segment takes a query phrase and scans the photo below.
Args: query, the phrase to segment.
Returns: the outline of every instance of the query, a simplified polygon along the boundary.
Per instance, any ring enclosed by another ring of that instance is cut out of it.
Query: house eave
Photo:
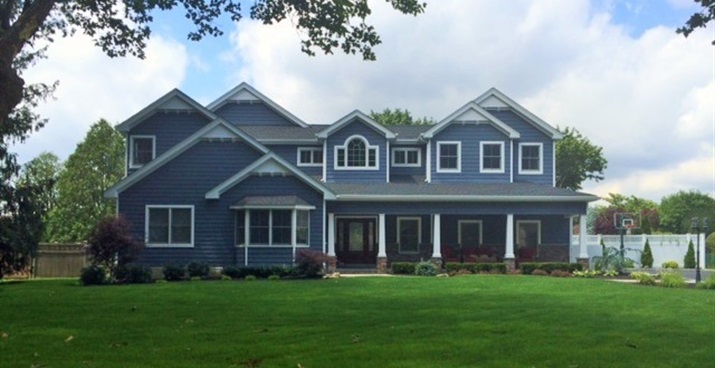
[[[366,195],[345,194],[336,196],[336,201],[375,202],[460,202],[468,201],[469,202],[518,202],[523,203],[564,202],[570,202],[583,203],[595,201],[601,198],[594,196],[580,196],[576,197],[570,196],[504,196],[482,195]]]

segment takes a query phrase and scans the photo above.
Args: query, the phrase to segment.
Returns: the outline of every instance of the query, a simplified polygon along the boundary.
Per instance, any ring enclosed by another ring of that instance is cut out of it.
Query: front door
[[[339,218],[337,221],[337,244],[336,255],[339,262],[347,264],[374,264],[376,260],[377,249],[376,244],[376,220],[373,218]]]

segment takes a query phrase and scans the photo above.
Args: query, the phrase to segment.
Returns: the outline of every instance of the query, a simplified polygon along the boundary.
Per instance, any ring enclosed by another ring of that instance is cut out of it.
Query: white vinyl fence
[[[640,262],[640,253],[644,248],[647,239],[649,243],[654,258],[653,267],[658,269],[664,261],[676,261],[682,269],[685,255],[688,249],[688,245],[691,239],[697,256],[697,237],[695,234],[673,235],[644,235],[624,235],[624,248],[636,250],[626,252],[627,257],[635,260],[637,264]],[[590,261],[595,256],[600,256],[602,253],[601,243],[602,239],[606,247],[620,247],[620,235],[587,235],[586,238],[587,249]],[[575,262],[580,252],[579,235],[573,235],[570,248],[571,262]],[[700,233],[700,264],[703,269],[705,266],[705,235]]]

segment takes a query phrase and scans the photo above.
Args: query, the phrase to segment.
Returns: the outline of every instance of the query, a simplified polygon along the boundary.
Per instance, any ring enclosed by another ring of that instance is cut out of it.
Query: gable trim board
[[[189,111],[193,110],[197,111],[212,121],[218,117],[211,111],[206,108],[178,89],[174,89],[153,102],[114,128],[121,132],[126,133],[138,124],[144,121],[147,117],[156,112],[164,110],[173,111]]]
[[[497,89],[493,87],[486,92],[472,101],[481,106],[486,106],[500,108],[507,107],[512,109],[533,125],[548,135],[554,140],[563,139],[563,134],[519,104],[515,101]],[[499,106],[502,104],[506,106]]]
[[[382,135],[387,139],[395,139],[397,135],[395,133],[378,123],[367,115],[355,109],[354,111],[346,115],[334,123],[330,125],[316,134],[317,138],[325,139],[333,133],[341,129],[345,125],[357,119],[361,121],[374,130]]]
[[[207,106],[210,111],[215,111],[224,105],[231,102],[252,101],[260,101],[264,103],[283,117],[301,127],[308,127],[308,124],[303,121],[248,84],[243,82],[224,94]]]
[[[432,127],[432,128],[421,134],[422,139],[431,139],[442,130],[453,123],[472,124],[489,124],[493,126],[498,130],[504,134],[510,139],[516,139],[520,138],[520,134],[516,131],[481,107],[473,101],[463,106]]]
[[[125,177],[116,184],[106,190],[104,194],[105,198],[117,198],[119,193],[130,187],[158,169],[201,141],[203,138],[220,140],[238,138],[264,154],[270,152],[267,148],[239,129],[236,128],[222,119],[216,119],[161,155],[130,175]]]
[[[325,199],[335,199],[334,193],[322,184],[299,170],[271,151],[253,163],[229,178],[212,189],[205,194],[205,199],[219,199],[221,195],[252,175],[256,173],[260,174],[258,170],[262,168],[271,170],[268,175],[274,174],[283,175],[289,174],[295,176],[305,183],[312,187],[323,194]]]

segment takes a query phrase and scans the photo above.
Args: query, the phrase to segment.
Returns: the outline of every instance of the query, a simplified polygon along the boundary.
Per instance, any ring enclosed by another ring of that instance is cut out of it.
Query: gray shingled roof
[[[260,142],[280,141],[311,140],[317,142],[319,142],[315,134],[326,127],[317,125],[305,128],[297,126],[266,126],[254,125],[242,126],[236,126]]]
[[[311,206],[307,202],[298,196],[293,195],[291,196],[247,196],[236,202],[232,207],[269,207],[273,206],[280,207]]]
[[[355,199],[372,197],[385,200],[417,196],[423,197],[424,200],[442,200],[451,199],[455,200],[496,201],[531,200],[535,201],[560,200],[582,202],[587,202],[597,200],[596,196],[590,194],[577,192],[567,189],[529,183],[493,183],[468,184],[406,183],[326,183],[325,185],[337,195],[338,199]]]
[[[433,127],[433,125],[393,125],[386,127],[391,130],[397,134],[396,140],[418,140],[421,134],[426,131]]]

